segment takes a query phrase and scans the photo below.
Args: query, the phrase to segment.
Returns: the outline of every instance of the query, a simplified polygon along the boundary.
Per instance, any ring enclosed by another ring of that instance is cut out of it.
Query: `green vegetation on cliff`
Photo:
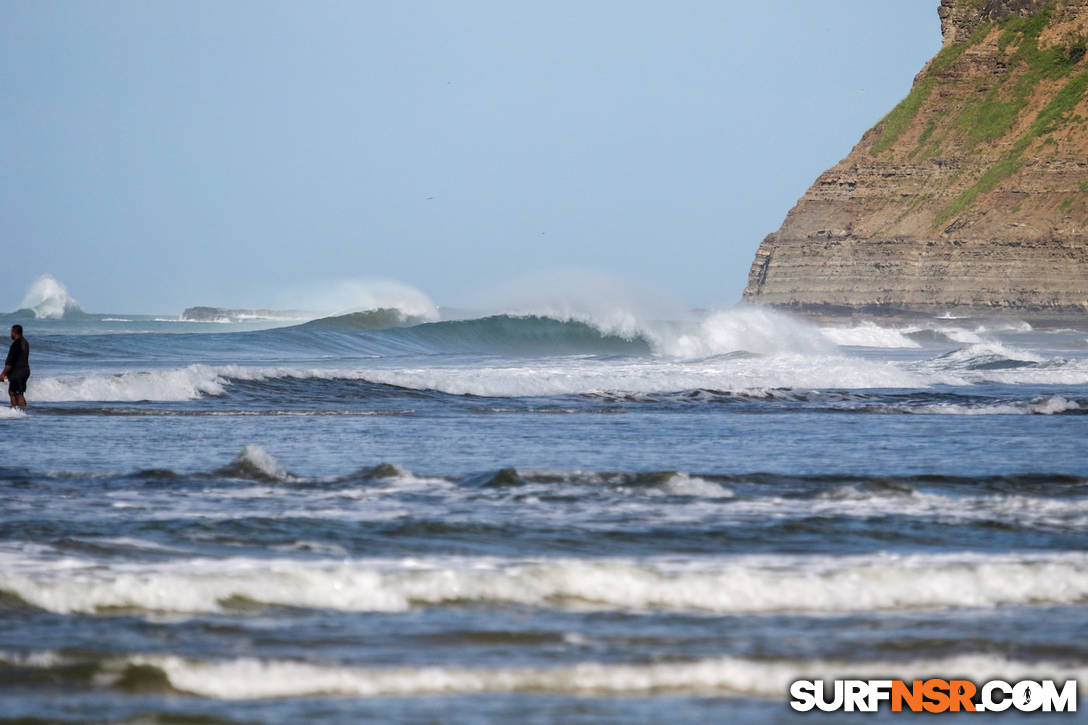
[[[915,84],[908,96],[895,107],[880,123],[881,134],[870,150],[875,154],[883,152],[891,147],[911,124],[936,84],[938,77],[950,67],[968,47],[985,37],[988,25],[975,33],[967,43],[944,47],[930,62],[925,71],[924,78]]]
[[[1029,16],[1012,15],[996,22],[982,22],[966,41],[946,45],[921,73],[909,95],[878,124],[868,153],[875,155],[891,154],[894,159],[902,154],[917,161],[972,153],[992,159],[984,171],[950,202],[934,212],[933,225],[939,227],[968,209],[983,194],[990,191],[1022,168],[1025,154],[1037,140],[1058,147],[1058,135],[1068,123],[1084,121],[1072,113],[1088,90],[1088,74],[1084,64],[1088,35],[1081,26],[1045,43],[1041,39],[1053,24],[1060,5],[1054,0]],[[969,81],[969,87],[951,91],[958,64],[967,52],[985,42],[991,47],[977,52],[994,52],[1004,67],[996,76],[982,76]],[[1057,83],[1058,91],[1040,108],[1038,102],[1039,91]],[[1039,109],[1025,131],[1024,113]],[[914,141],[909,141],[908,131],[924,122]]]
[[[935,220],[935,225],[940,225],[962,212],[974,202],[979,195],[993,189],[997,184],[1017,171],[1022,165],[1022,156],[1032,143],[1045,134],[1050,134],[1058,129],[1088,89],[1088,70],[1078,74],[1068,81],[1051,102],[1039,113],[1029,129],[1016,142],[1009,152],[986,171],[978,181],[966,190],[954,201],[939,212]]]
[[[1088,315],[1088,0],[942,0],[938,11],[945,46],[918,75],[911,91],[841,162],[824,172],[787,215],[780,229],[765,238],[751,268],[745,299],[797,309],[941,313],[950,310],[990,313],[1006,309],[1048,315]]]

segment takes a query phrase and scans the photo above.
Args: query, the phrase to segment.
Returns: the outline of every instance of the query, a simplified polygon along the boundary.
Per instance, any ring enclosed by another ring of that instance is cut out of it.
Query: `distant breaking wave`
[[[500,314],[476,318],[430,322],[394,309],[383,309],[319,319],[290,329],[314,331],[367,332],[403,327],[382,337],[361,338],[361,342],[374,344],[370,351],[381,353],[383,341],[393,351],[409,346],[411,352],[488,353],[523,355],[569,355],[573,354],[656,355],[680,358],[698,358],[741,352],[760,354],[792,353],[815,354],[833,352],[836,346],[814,327],[784,314],[765,308],[740,307],[687,321],[645,320],[625,317],[626,323],[618,326],[611,318],[598,319],[592,315]]]
[[[575,320],[560,320],[549,317],[498,315],[484,318],[427,323],[397,332],[398,339],[415,341],[436,352],[535,354],[601,354],[646,355],[652,352],[652,345],[643,335],[638,334],[628,337],[606,332],[588,323]]]
[[[20,305],[19,312],[32,313],[35,319],[68,319],[82,317],[86,314],[75,299],[70,296],[65,285],[50,275],[46,274],[36,279],[28,289]]]

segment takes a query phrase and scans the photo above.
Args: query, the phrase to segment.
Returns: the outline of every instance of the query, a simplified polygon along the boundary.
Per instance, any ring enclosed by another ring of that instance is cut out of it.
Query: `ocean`
[[[27,412],[0,410],[5,453],[0,473],[0,723],[765,723],[851,720],[850,716],[793,714],[786,694],[792,680],[843,677],[1074,678],[1088,688],[1088,330],[1012,319],[931,318],[811,322],[761,308],[738,308],[671,319],[565,314],[453,314],[418,319],[389,311],[298,321],[189,322],[143,315],[22,320],[32,350]],[[929,721],[888,711],[865,721]],[[1016,715],[963,715],[966,722],[1008,721]],[[1080,715],[1032,716],[1032,722],[1072,722]]]

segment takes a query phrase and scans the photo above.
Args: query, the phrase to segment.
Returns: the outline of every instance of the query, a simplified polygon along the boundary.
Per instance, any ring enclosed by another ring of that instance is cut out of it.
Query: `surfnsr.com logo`
[[[1053,680],[1008,682],[1000,680],[992,680],[979,685],[967,680],[935,679],[907,681],[899,680],[836,680],[829,684],[819,680],[798,680],[790,686],[790,705],[794,711],[807,712],[815,709],[826,712],[876,712],[886,706],[893,712],[939,713],[954,712],[1001,712],[1012,709],[1022,712],[1077,712],[1077,681],[1069,680],[1059,685]]]

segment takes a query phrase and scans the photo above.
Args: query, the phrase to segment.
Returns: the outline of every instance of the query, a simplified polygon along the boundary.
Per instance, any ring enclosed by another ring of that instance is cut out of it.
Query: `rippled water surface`
[[[1088,331],[1015,321],[938,320],[816,325],[760,310],[736,310],[675,322],[625,324],[510,316],[429,322],[374,312],[275,329],[134,319],[26,322],[33,353],[28,413],[2,412],[6,455],[0,473],[0,722],[323,723],[384,722],[795,722],[786,705],[788,682],[803,677],[1058,677],[1088,680]]]

